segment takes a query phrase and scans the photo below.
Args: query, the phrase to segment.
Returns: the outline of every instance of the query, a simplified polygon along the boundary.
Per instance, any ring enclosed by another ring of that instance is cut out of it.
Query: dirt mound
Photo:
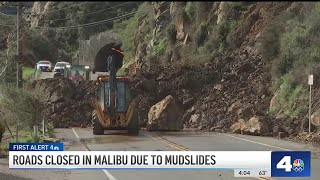
[[[203,67],[187,68],[179,66],[177,67],[155,67],[143,69],[140,73],[133,77],[133,89],[141,100],[139,108],[148,109],[166,96],[170,94],[175,97],[181,105],[185,112],[184,119],[187,127],[191,127],[189,120],[193,114],[199,114],[197,118],[200,123],[196,124],[206,131],[217,126],[228,128],[236,121],[242,118],[248,120],[255,115],[259,116],[263,116],[267,111],[272,94],[269,90],[271,79],[269,71],[265,67],[265,65],[259,57],[252,57],[244,59],[235,54],[218,58],[208,63]],[[143,121],[147,119],[146,115],[142,113]],[[150,83],[153,86],[149,87]]]
[[[93,109],[91,106],[91,99],[95,97],[96,91],[95,82],[91,81],[74,82],[66,78],[55,78],[51,79],[44,79],[35,81],[27,86],[37,91],[45,92],[44,93],[46,100],[46,105],[45,116],[48,117],[49,121],[52,121],[55,128],[76,127],[80,127],[90,126],[91,122],[91,114]]]

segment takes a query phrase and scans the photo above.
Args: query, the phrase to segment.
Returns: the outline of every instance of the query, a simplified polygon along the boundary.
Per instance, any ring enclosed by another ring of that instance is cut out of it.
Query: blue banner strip
[[[10,143],[9,146],[9,151],[64,151],[64,147],[63,143]]]

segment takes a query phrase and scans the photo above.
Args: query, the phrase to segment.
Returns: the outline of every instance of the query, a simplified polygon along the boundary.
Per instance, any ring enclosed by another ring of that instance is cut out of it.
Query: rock
[[[260,135],[267,134],[269,131],[268,126],[264,123],[257,117],[252,117],[250,120],[245,123],[245,129],[244,127],[243,132],[244,134],[255,135]]]
[[[242,131],[245,126],[245,121],[243,119],[239,119],[238,122],[234,123],[230,128],[233,133],[239,133],[237,134],[242,133]]]
[[[80,127],[80,124],[77,122],[72,122],[71,125],[71,127]]]
[[[210,131],[216,131],[217,129],[221,129],[221,126],[214,126],[216,127],[212,127],[211,126]]]
[[[43,142],[54,142],[52,143],[60,142],[60,139],[54,138],[47,138],[43,139]]]
[[[195,114],[191,115],[191,117],[189,121],[190,124],[197,124],[201,121],[200,114]]]
[[[144,89],[150,92],[154,91],[155,90],[157,86],[157,82],[153,80],[149,79],[143,79],[145,80],[141,80],[136,86],[138,88]]]
[[[237,102],[232,104],[228,109],[228,112],[233,112],[239,109],[242,105],[243,104],[239,102],[241,101],[237,101]]]
[[[151,131],[158,130],[162,130],[175,131],[182,130],[183,128],[182,116],[183,116],[182,110],[171,95],[169,95],[156,104],[151,107],[149,111],[148,116],[147,130]]]
[[[280,126],[277,125],[273,127],[273,135],[274,137],[278,136],[278,135],[281,130]]]
[[[183,116],[183,122],[188,122],[190,120],[191,116],[195,111],[195,107],[193,105],[193,107],[186,111]]]
[[[53,104],[54,103],[62,99],[62,98],[61,94],[60,96],[58,92],[55,92],[51,95],[50,100]]]
[[[313,142],[318,142],[319,144],[320,140],[320,135],[315,134],[314,136],[313,134],[312,141]]]
[[[311,115],[311,122],[313,125],[318,127],[319,125],[320,127],[320,114],[319,110],[315,112]]]
[[[253,104],[249,104],[247,105],[243,108],[239,109],[237,112],[238,118],[245,119],[246,119],[254,115],[255,106]]]
[[[183,103],[182,103],[184,106],[188,106],[193,103],[195,99],[192,97],[188,98],[183,99]]]
[[[284,132],[278,132],[278,138],[282,139],[283,138],[288,137],[288,133]]]

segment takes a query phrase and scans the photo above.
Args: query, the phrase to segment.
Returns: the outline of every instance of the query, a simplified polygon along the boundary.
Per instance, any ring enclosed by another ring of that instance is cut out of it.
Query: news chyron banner
[[[233,170],[235,177],[311,177],[311,151],[248,151],[64,151],[63,143],[11,143],[9,147],[9,169],[19,170],[55,169],[63,169],[70,170],[74,169],[93,170],[101,169],[112,170],[126,170],[130,169],[141,170]]]

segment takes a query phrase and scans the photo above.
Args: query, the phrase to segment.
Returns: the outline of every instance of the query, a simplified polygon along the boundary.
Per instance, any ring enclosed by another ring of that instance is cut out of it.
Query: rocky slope
[[[146,6],[152,9],[151,14],[140,19],[138,29],[135,36],[135,62],[131,67],[131,75],[133,79],[134,90],[141,101],[139,105],[142,126],[148,122],[148,112],[150,107],[158,102],[168,95],[172,95],[184,110],[183,120],[186,127],[198,128],[199,130],[224,131],[231,131],[238,133],[261,135],[270,135],[284,137],[294,137],[307,129],[307,121],[304,117],[290,118],[281,116],[277,117],[269,115],[270,102],[273,97],[271,71],[271,62],[263,59],[259,48],[261,35],[268,26],[279,16],[287,12],[298,14],[309,9],[308,4],[293,2],[286,2],[280,3],[270,2],[252,3],[243,11],[230,13],[230,5],[228,11],[228,3],[221,2],[210,2],[198,4],[197,8],[202,8],[203,14],[197,14],[196,16],[203,19],[209,29],[223,23],[225,19],[236,16],[240,17],[239,22],[228,34],[230,48],[214,56],[202,56],[207,62],[201,61],[201,56],[194,56],[193,65],[185,65],[181,62],[187,59],[186,52],[193,50],[188,49],[197,39],[189,34],[195,34],[195,22],[192,23],[184,18],[183,11],[187,5],[183,2],[166,3],[162,2],[150,3]],[[155,43],[163,38],[171,24],[174,24],[174,45],[167,45],[166,54],[157,59],[158,63],[151,63],[150,54],[154,53],[159,44]],[[312,131],[317,132],[316,114],[314,114]],[[151,34],[151,40],[146,40],[145,34]],[[215,36],[207,29],[208,36]],[[164,59],[168,59],[166,63],[162,63]],[[153,30],[145,32],[148,28]]]

